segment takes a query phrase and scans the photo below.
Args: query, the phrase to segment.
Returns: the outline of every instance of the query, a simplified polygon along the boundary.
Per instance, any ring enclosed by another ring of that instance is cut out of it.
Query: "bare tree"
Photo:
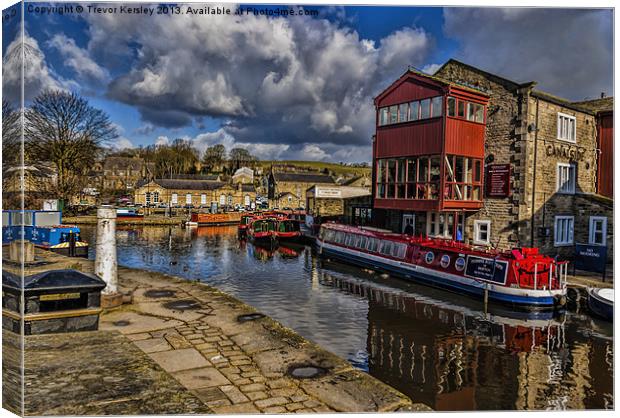
[[[34,163],[49,162],[55,166],[57,173],[56,192],[59,198],[68,201],[84,187],[86,175],[95,162],[102,145],[108,140],[117,137],[117,131],[106,113],[89,105],[88,101],[77,94],[60,91],[45,91],[34,99],[30,108],[26,109],[24,129],[26,152]]]
[[[222,166],[226,158],[226,150],[223,144],[217,144],[212,146],[211,146],[206,149],[202,159],[203,171],[207,173],[213,172],[215,168]]]
[[[20,165],[21,161],[21,133],[22,129],[20,112],[13,108],[9,102],[3,99],[2,106],[2,160],[3,174],[9,168]]]

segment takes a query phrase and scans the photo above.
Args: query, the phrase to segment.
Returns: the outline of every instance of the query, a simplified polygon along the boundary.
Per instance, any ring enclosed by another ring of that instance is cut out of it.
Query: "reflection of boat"
[[[88,257],[88,243],[81,240],[80,227],[73,225],[61,225],[62,215],[60,211],[12,210],[3,211],[3,244],[7,244],[16,239],[24,239],[31,242],[36,246],[61,254],[82,257]]]
[[[138,212],[138,210],[134,208],[117,208],[116,211],[117,216],[117,220],[136,220],[143,219],[144,215]]]
[[[278,219],[275,233],[277,238],[279,242],[286,241],[299,241],[301,237],[300,221],[289,219]]]
[[[297,247],[280,244],[277,250],[280,255],[285,258],[295,258],[299,257],[299,256],[303,250],[303,247]]]
[[[609,288],[588,288],[588,306],[591,312],[596,315],[609,321],[613,321],[613,308],[614,296],[613,289]]]
[[[272,246],[266,247],[256,243],[253,245],[248,246],[250,252],[254,258],[261,261],[265,261],[272,258],[275,254],[275,250]]]
[[[250,241],[257,243],[268,244],[273,245],[277,242],[275,233],[276,225],[276,220],[269,218],[253,218],[249,225],[247,231],[247,235]]]
[[[522,248],[509,251],[481,250],[458,242],[394,234],[332,223],[322,224],[317,243],[320,253],[357,265],[381,270],[426,284],[481,298],[486,294],[489,300],[526,308],[551,309],[565,304],[567,264],[538,253],[538,249]]]

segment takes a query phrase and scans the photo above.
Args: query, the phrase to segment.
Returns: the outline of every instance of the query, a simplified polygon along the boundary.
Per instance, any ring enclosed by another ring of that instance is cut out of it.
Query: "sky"
[[[117,149],[167,143],[177,138],[189,139],[200,151],[221,142],[229,149],[242,146],[261,159],[294,159],[340,162],[371,161],[371,138],[374,132],[373,98],[411,66],[432,74],[451,57],[518,82],[536,81],[540,90],[575,101],[613,94],[613,11],[606,9],[385,7],[375,6],[303,7],[306,16],[207,15],[189,14],[188,6],[200,10],[201,4],[180,5],[177,14],[131,14],[120,10],[121,6],[156,8],[157,3],[100,3],[99,7],[117,7],[114,13],[96,13],[87,9],[97,3],[82,3],[82,13],[43,12],[46,6],[61,7],[65,4],[26,4],[25,19],[25,98],[27,102],[47,88],[78,92],[109,115],[120,135],[108,145]],[[19,18],[3,18],[3,97],[15,101],[19,91]],[[250,5],[255,9],[276,12],[277,6]],[[233,12],[242,5],[225,4]]]

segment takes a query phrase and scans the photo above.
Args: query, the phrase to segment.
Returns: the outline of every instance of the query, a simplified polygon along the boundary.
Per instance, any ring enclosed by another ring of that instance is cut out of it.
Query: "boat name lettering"
[[[501,284],[505,285],[508,267],[508,262],[497,260],[473,256],[469,255],[467,259],[465,271],[465,276]]]

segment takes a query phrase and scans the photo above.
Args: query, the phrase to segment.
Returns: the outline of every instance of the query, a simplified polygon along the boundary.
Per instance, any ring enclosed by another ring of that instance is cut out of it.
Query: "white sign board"
[[[337,188],[317,188],[316,191],[316,197],[319,198],[341,198],[342,194],[341,190]]]
[[[52,199],[50,200],[44,200],[43,205],[43,210],[46,211],[57,211],[58,209],[58,200]]]

